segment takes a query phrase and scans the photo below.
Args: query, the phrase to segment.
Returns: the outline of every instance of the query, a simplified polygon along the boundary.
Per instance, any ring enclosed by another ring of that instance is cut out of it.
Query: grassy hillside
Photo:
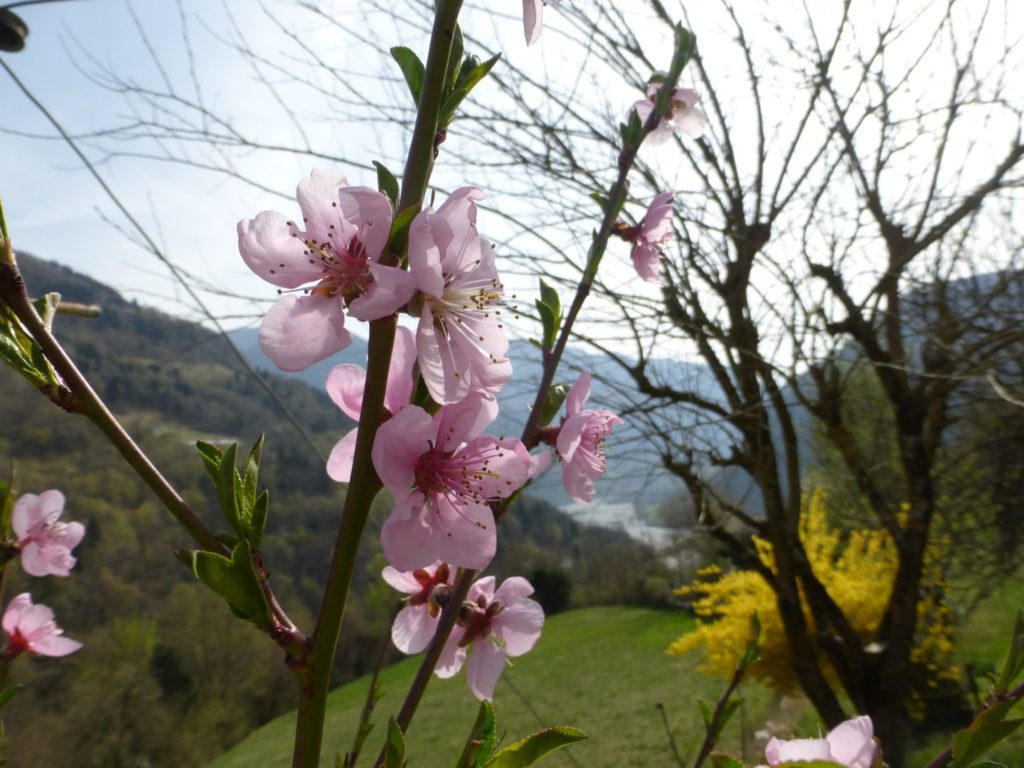
[[[699,743],[696,699],[716,700],[724,683],[697,673],[692,660],[669,657],[663,652],[668,643],[692,625],[692,620],[679,612],[631,608],[591,608],[551,617],[536,648],[505,671],[494,695],[499,727],[512,741],[537,729],[543,725],[572,725],[583,729],[591,739],[549,758],[544,765],[621,768],[672,764],[656,702],[664,702],[682,750],[691,754]],[[461,674],[452,680],[433,680],[409,732],[410,765],[419,768],[450,768],[460,751],[478,705]],[[289,765],[294,717],[285,715],[260,729],[212,764],[210,768],[273,768]],[[365,677],[331,693],[322,765],[332,767],[335,753],[349,748],[369,682]],[[382,671],[384,696],[377,708],[377,725],[368,742],[370,751],[379,748],[382,726],[390,712],[396,712],[419,659],[409,659]],[[762,723],[773,697],[765,690],[752,684],[747,690],[746,723]],[[738,744],[739,717],[723,739],[724,744]],[[364,757],[363,764],[371,764],[375,754]]]

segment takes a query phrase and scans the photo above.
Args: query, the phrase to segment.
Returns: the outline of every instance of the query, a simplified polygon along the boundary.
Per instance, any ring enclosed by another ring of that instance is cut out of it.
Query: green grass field
[[[545,725],[571,725],[584,729],[590,739],[553,755],[543,763],[549,767],[584,766],[591,768],[670,765],[672,761],[656,702],[665,703],[681,752],[695,753],[702,732],[695,699],[716,700],[725,682],[698,674],[692,660],[666,656],[664,648],[693,624],[682,612],[624,608],[588,608],[551,617],[536,648],[506,669],[494,699],[500,731],[506,731],[509,743]],[[433,679],[408,734],[409,764],[414,768],[450,768],[461,750],[478,705],[461,675],[449,680]],[[272,768],[289,766],[294,716],[288,715],[267,724],[213,763],[210,768]],[[322,765],[333,767],[335,752],[349,749],[369,682],[365,678],[335,690],[330,697]],[[410,659],[381,671],[385,695],[378,705],[375,729],[368,740],[370,755],[361,762],[372,765],[388,713],[396,712],[419,659]],[[774,700],[772,694],[752,684],[745,689],[744,721],[752,727],[759,727]],[[739,716],[723,739],[723,746],[739,744]]]
[[[537,647],[506,670],[494,696],[499,728],[511,742],[543,726],[570,725],[582,728],[591,738],[545,760],[550,768],[618,768],[673,765],[656,702],[664,702],[681,752],[692,756],[702,735],[695,700],[713,701],[719,697],[725,682],[696,672],[694,658],[667,657],[663,648],[694,624],[684,613],[620,607],[586,609],[550,617]],[[410,765],[414,768],[450,768],[461,749],[477,708],[462,675],[448,681],[433,679],[408,735]],[[961,660],[998,664],[1003,658],[1016,606],[1024,604],[1024,584],[1015,583],[1003,585],[973,613],[959,635],[958,654]],[[269,723],[211,764],[210,768],[285,768],[289,765],[294,717],[289,714]],[[330,697],[322,765],[333,768],[335,753],[349,749],[369,682],[364,678],[335,690]],[[369,739],[364,764],[372,764],[388,714],[396,711],[419,660],[410,659],[382,670],[384,695],[377,708],[375,729]],[[747,700],[741,716],[748,735],[770,718],[779,719],[778,698],[759,685],[749,684],[742,690]],[[1013,766],[1024,765],[1024,736],[1003,745],[993,754]],[[813,712],[799,703],[788,701],[781,719],[807,726],[814,721]],[[937,734],[917,750],[910,764],[924,765],[947,741]],[[719,743],[724,750],[739,751],[741,718],[737,715]],[[755,763],[759,754],[746,756]]]

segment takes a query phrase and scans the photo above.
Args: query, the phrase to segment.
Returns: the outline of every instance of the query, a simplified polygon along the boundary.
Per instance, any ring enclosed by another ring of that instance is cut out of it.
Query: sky
[[[197,81],[204,104],[250,136],[267,143],[293,144],[307,141],[339,155],[351,183],[374,184],[367,161],[380,158],[398,171],[405,135],[403,127],[354,107],[348,120],[343,100],[328,106],[340,119],[328,121],[312,89],[291,82],[284,91],[295,120],[284,120],[264,82],[283,87],[291,72],[306,72],[296,57],[295,39],[329,65],[316,76],[344,83],[338,92],[365,93],[382,89],[397,102],[404,98],[393,81],[379,79],[381,60],[369,42],[404,44],[422,52],[427,39],[410,23],[366,16],[366,4],[355,0],[324,2],[330,18],[298,14],[289,0],[179,0],[73,0],[17,8],[31,30],[25,51],[1,57],[42,104],[75,136],[110,186],[175,263],[199,283],[252,300],[203,292],[205,302],[230,325],[251,325],[274,295],[273,289],[248,272],[238,256],[235,223],[269,207],[291,216],[297,209],[287,195],[311,168],[311,159],[282,153],[235,155],[234,161],[266,182],[263,190],[194,167],[111,153],[154,152],[153,143],[100,140],[89,133],[153,119],[164,106],[126,101],[106,79],[105,71],[144,87],[169,85],[184,97],[195,98]],[[104,282],[145,303],[200,320],[201,314],[153,255],[133,242],[130,226],[49,123],[4,73],[0,73],[0,193],[16,248],[60,262]],[[497,0],[469,1],[462,24],[519,67],[562,70],[568,79],[584,74],[576,54],[561,48],[555,33],[562,21],[552,6],[547,9],[548,35],[530,49],[523,41],[518,2],[500,0],[508,10],[496,14]],[[705,58],[718,73],[737,125],[751,118],[744,110],[742,73],[734,89],[725,40],[730,28],[702,8],[697,25]],[[783,39],[761,15],[770,5],[748,0],[750,29],[771,57]],[[636,96],[623,84],[599,83],[599,97],[626,108]],[[884,0],[861,0],[856,24],[869,31],[887,4]],[[679,190],[689,183],[676,158],[663,154],[657,162]],[[616,254],[610,281],[635,286],[625,252]],[[481,231],[500,244],[510,230],[492,216],[481,220]],[[256,71],[233,49],[242,41],[269,64]],[[783,111],[798,83],[769,82]],[[439,162],[436,178],[446,188],[483,179],[455,180]],[[177,139],[173,148],[201,161],[211,157]],[[1020,3],[1003,4],[1009,30],[1020,18]],[[825,5],[816,15],[823,31],[833,22]],[[585,246],[570,237],[564,247],[578,251]],[[183,30],[189,34],[191,57],[183,43]],[[644,27],[643,13],[636,12],[636,25]],[[911,51],[919,41],[900,41]]]

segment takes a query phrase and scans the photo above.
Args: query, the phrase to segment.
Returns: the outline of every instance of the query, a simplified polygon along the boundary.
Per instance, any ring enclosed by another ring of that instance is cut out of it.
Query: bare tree
[[[666,0],[628,4],[596,1],[572,4],[546,34],[544,59],[505,66],[452,129],[442,147],[447,163],[501,188],[490,206],[510,227],[502,251],[526,275],[569,281],[580,274],[582,235],[595,210],[589,194],[612,174],[617,124],[655,66],[654,46],[680,14],[702,41],[692,72],[711,126],[705,138],[649,154],[640,171],[647,189],[634,191],[638,204],[663,189],[677,188],[677,247],[665,254],[662,289],[649,289],[620,268],[602,274],[584,340],[630,374],[635,387],[623,394],[624,406],[659,447],[665,467],[686,483],[701,522],[746,566],[759,570],[773,588],[800,686],[830,727],[845,717],[842,698],[873,717],[892,766],[903,764],[925,553],[941,520],[942,451],[968,392],[1020,348],[1021,234],[1010,224],[1018,213],[1022,166],[1021,91],[1013,76],[1022,63],[1006,3],[947,0],[771,5],[772,16],[753,15],[752,5],[722,1],[687,18],[682,7]],[[303,126],[322,120],[406,127],[412,111],[399,81],[371,87],[310,45],[301,31],[312,22],[340,33],[352,44],[374,46],[374,25],[394,25],[401,40],[426,31],[430,0],[376,0],[364,4],[367,21],[357,26],[314,0],[306,0],[287,16],[264,11],[280,31],[284,52],[257,50],[235,27],[226,35],[294,127],[290,144],[240,127],[204,101],[202,87],[141,84],[92,67],[99,83],[124,93],[135,117],[92,138],[110,159],[124,155],[192,164],[271,189],[254,158],[273,153],[348,163],[328,139],[311,137]],[[811,569],[798,534],[801,499],[811,475],[802,433],[811,419],[838,456],[876,524],[890,531],[900,562],[884,619],[873,637],[861,636]],[[881,471],[850,417],[851,372],[872,376],[894,435],[894,460]],[[767,569],[730,519],[772,542],[776,568]],[[742,479],[757,493],[756,509],[723,491],[715,472]],[[665,363],[666,356],[701,360],[700,370]],[[835,669],[838,684],[824,671],[822,657]],[[301,94],[315,96],[316,118]],[[484,51],[489,41],[466,41]]]

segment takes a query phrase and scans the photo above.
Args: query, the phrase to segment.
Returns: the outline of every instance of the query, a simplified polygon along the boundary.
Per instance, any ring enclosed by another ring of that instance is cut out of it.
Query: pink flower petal
[[[350,344],[351,336],[344,326],[344,317],[337,298],[314,293],[306,296],[287,294],[280,297],[266,314],[260,326],[259,341],[262,350],[280,369],[288,371],[299,371],[334,354]]]
[[[452,677],[462,668],[466,655],[466,649],[459,646],[459,642],[463,636],[463,630],[456,626],[452,631],[442,650],[435,668],[434,672],[439,678],[446,679]]]
[[[386,386],[385,406],[392,414],[396,414],[403,407],[411,402],[414,387],[413,374],[413,367],[416,361],[416,350],[414,334],[409,329],[399,326],[397,330],[391,358]]]
[[[239,252],[250,269],[266,281],[285,289],[294,289],[322,278],[323,271],[319,261],[311,264],[307,253],[308,247],[301,236],[296,236],[297,230],[281,215],[272,211],[265,211],[258,214],[255,219],[240,221],[237,226]]]
[[[405,270],[372,262],[369,265],[369,271],[374,281],[367,292],[353,300],[349,306],[349,314],[362,321],[370,321],[391,315],[407,304],[415,292],[416,288],[415,281],[411,273]]]
[[[42,656],[55,657],[60,657],[68,655],[75,652],[84,646],[82,643],[59,635],[48,635],[30,643],[28,648],[33,652]]]
[[[786,741],[772,740],[766,747],[766,758],[773,764],[773,759],[768,749],[774,745],[775,763],[794,761],[830,760],[831,756],[828,742],[824,739],[795,739]]]
[[[532,45],[540,38],[542,26],[543,0],[523,0],[523,14],[524,32],[527,45]]]
[[[383,580],[397,590],[409,594],[415,594],[420,591],[421,587],[420,583],[416,579],[411,571],[407,572],[400,571],[391,566],[386,566],[381,573]]]
[[[859,716],[842,723],[830,731],[826,738],[831,751],[831,758],[841,764],[850,768],[871,768],[875,758],[876,748],[873,738],[873,724],[868,716]]]
[[[360,417],[366,372],[361,366],[350,364],[341,364],[333,367],[328,374],[325,384],[326,392],[335,405],[351,418],[358,421]]]
[[[415,607],[407,606],[400,611],[393,624],[391,637],[394,644],[401,652],[408,654],[415,654],[424,650],[434,636],[437,625],[437,618],[431,617],[428,611],[422,606]]]
[[[494,634],[503,642],[505,653],[511,657],[522,655],[533,648],[540,636],[544,621],[544,612],[540,605],[532,600],[523,600],[502,610],[494,621]],[[497,594],[494,599],[505,605]]]
[[[297,186],[296,197],[300,207],[308,238],[320,243],[329,242],[333,236],[331,225],[337,227],[340,223],[344,228],[340,236],[348,240],[355,232],[355,227],[348,228],[339,215],[339,190],[348,184],[346,177],[338,171],[331,169],[314,169],[308,178],[301,180]]]
[[[392,220],[392,208],[390,200],[378,190],[367,187],[347,187],[343,183],[337,191],[337,198],[343,219],[357,231],[358,238],[365,247],[371,259],[375,261],[379,258],[389,239]]]
[[[416,493],[396,505],[382,527],[380,537],[381,546],[385,557],[392,566],[401,571],[413,571],[441,558],[442,534],[426,519],[421,494]]]
[[[499,407],[497,401],[487,394],[471,393],[463,401],[443,407],[438,415],[438,443],[442,450],[453,451],[463,444],[476,438],[497,418]]]
[[[9,636],[13,636],[18,626],[22,613],[32,606],[30,593],[25,592],[18,595],[11,599],[2,617],[2,627]]]
[[[358,429],[353,429],[348,432],[333,448],[329,456],[326,468],[328,476],[333,480],[340,483],[346,483],[350,482],[355,450]]]
[[[492,700],[495,686],[506,664],[505,654],[491,643],[479,641],[475,643],[467,665],[467,681],[472,692],[479,700]]]
[[[416,484],[416,470],[420,456],[430,450],[432,441],[436,438],[436,428],[432,417],[421,408],[409,405],[403,408],[391,419],[380,426],[375,439],[372,454],[374,466],[382,482],[397,499],[406,498]],[[407,567],[397,566],[402,570],[410,570],[423,564]]]
[[[440,525],[431,526],[431,538],[437,540],[438,552],[437,557],[454,565],[480,570],[489,565],[496,551],[496,528],[490,505],[468,500],[462,504],[456,505],[434,502],[440,510]],[[413,567],[422,567],[422,562]]]

